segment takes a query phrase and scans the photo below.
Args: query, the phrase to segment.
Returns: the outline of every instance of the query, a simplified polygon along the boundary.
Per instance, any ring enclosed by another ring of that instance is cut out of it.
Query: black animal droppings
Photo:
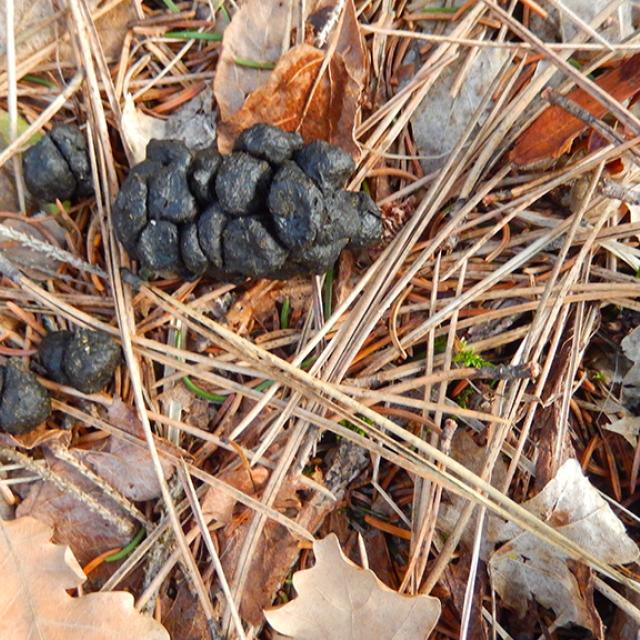
[[[153,139],[147,144],[146,155],[147,160],[155,161],[166,167],[170,167],[187,171],[192,161],[192,153],[183,142],[179,140],[167,139],[161,140]]]
[[[315,245],[307,249],[299,256],[293,256],[296,263],[302,267],[304,271],[311,273],[320,274],[325,272],[334,264],[343,248],[347,245],[348,240],[345,238],[326,245]]]
[[[179,249],[178,226],[170,222],[151,220],[140,234],[135,253],[143,267],[155,272],[177,272],[182,266]]]
[[[70,385],[69,380],[64,370],[63,364],[66,351],[69,343],[73,337],[73,333],[70,331],[62,330],[50,332],[42,339],[38,348],[38,358],[50,378],[59,384]]]
[[[91,169],[85,137],[76,126],[62,124],[55,127],[51,130],[50,136],[56,146],[67,163],[77,183],[76,194],[77,197],[87,197],[93,194],[93,187]]]
[[[17,435],[31,431],[46,419],[51,414],[51,405],[48,392],[31,372],[22,370],[17,364],[10,362],[5,366],[0,368],[2,383],[2,388],[0,396],[0,429],[12,434]]]
[[[180,254],[183,262],[188,271],[195,276],[202,275],[207,269],[209,263],[206,256],[203,251],[198,238],[198,227],[194,221],[180,227]]]
[[[379,209],[369,194],[362,192],[354,193],[356,201],[360,222],[358,232],[351,238],[351,243],[354,248],[364,248],[373,244],[380,240],[383,231],[381,214]]]
[[[74,332],[68,331],[50,332],[40,343],[37,356],[51,379],[61,384],[72,386],[85,393],[94,393],[104,388],[112,378],[116,368],[121,360],[120,348],[110,336],[101,332],[80,329]]]
[[[197,205],[194,197],[189,190],[186,169],[169,165],[163,167],[149,179],[148,188],[148,214],[152,219],[165,220],[176,223],[183,223],[192,221],[197,216]]]
[[[272,215],[278,237],[288,249],[298,249],[312,244],[316,238],[321,225],[324,208],[322,193],[312,180],[306,176],[294,162],[285,162],[273,178],[267,201],[269,210]]]
[[[148,276],[171,273],[187,277],[203,275],[234,280],[245,276],[283,278],[327,271],[343,247],[363,248],[379,242],[382,236],[382,221],[379,209],[368,194],[343,191],[343,187],[354,169],[352,157],[337,146],[318,140],[304,144],[300,135],[265,124],[258,124],[241,133],[231,154],[224,157],[212,146],[193,153],[179,140],[151,140],[147,146],[146,159],[131,169],[113,204],[113,222],[116,236]],[[25,180],[32,194],[44,202],[89,195],[91,186],[90,166],[83,134],[75,127],[61,124],[27,150],[23,157]],[[236,218],[247,217],[245,222],[231,224]]]
[[[64,355],[63,368],[71,385],[85,393],[95,393],[107,385],[112,378],[115,370],[121,359],[120,347],[105,333],[80,329],[73,334],[73,338],[69,341]]]
[[[235,150],[244,151],[257,158],[263,159],[274,165],[279,165],[292,158],[293,154],[303,147],[303,140],[300,134],[296,132],[286,132],[274,126],[266,124],[258,124],[240,133],[235,144]]]
[[[220,205],[226,213],[240,216],[255,213],[264,201],[271,177],[271,170],[268,163],[253,157],[243,152],[235,152],[223,158],[215,180],[215,191]]]
[[[263,274],[275,271],[282,267],[287,257],[287,253],[276,241],[261,221],[253,217],[233,218],[228,222],[223,232],[222,244],[225,269],[233,273],[254,277],[259,277]]]
[[[294,160],[307,175],[323,190],[335,190],[343,188],[347,180],[354,170],[355,165],[350,155],[338,147],[322,140],[314,140],[295,153]]]
[[[77,184],[69,166],[49,135],[46,135],[23,154],[23,171],[25,183],[31,194],[41,201],[46,202],[54,202],[58,197],[61,201],[69,199],[74,195]]]
[[[147,205],[147,181],[141,173],[132,171],[123,184],[114,202],[113,209],[113,221],[116,234],[129,253],[135,254],[137,242],[142,231],[148,224]]]
[[[322,244],[329,244],[343,238],[352,239],[358,235],[360,226],[359,201],[357,193],[341,190],[333,192],[326,193],[324,199],[324,209],[322,217],[322,222],[316,241]]]
[[[222,238],[223,231],[228,219],[217,204],[215,202],[200,215],[197,223],[198,233],[198,241],[203,252],[214,268],[223,269]]]
[[[26,186],[34,197],[43,202],[53,202],[57,199],[66,200],[76,197],[85,197],[93,194],[90,166],[85,139],[81,131],[75,126],[62,124],[56,126],[23,154],[23,172]]]
[[[113,207],[114,226],[117,236],[132,256],[140,261],[142,271],[151,274],[176,273],[188,278],[202,275],[234,281],[247,277],[290,278],[297,275],[323,273],[332,266],[342,249],[348,245],[358,248],[378,243],[383,235],[379,209],[367,194],[341,190],[355,166],[351,157],[336,146],[320,141],[304,144],[298,134],[287,133],[273,126],[261,124],[244,131],[238,138],[234,152],[223,157],[212,146],[192,154],[183,144],[175,141],[151,141],[147,148],[147,160],[135,166],[124,181]]]
[[[200,205],[205,206],[214,199],[215,191],[215,176],[222,160],[222,157],[214,147],[208,147],[197,152],[195,155],[189,171],[188,179],[191,192],[195,197]]]

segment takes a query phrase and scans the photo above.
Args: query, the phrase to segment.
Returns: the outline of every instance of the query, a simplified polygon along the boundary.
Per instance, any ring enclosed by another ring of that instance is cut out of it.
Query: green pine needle
[[[139,545],[142,541],[146,535],[146,528],[141,528],[127,545],[121,549],[121,550],[114,554],[105,558],[105,562],[114,562],[123,559],[132,553]]]
[[[275,63],[269,62],[265,62],[242,58],[237,58],[233,61],[236,65],[259,70],[271,70],[275,68]]]
[[[163,0],[164,5],[165,5],[170,12],[175,13],[179,13],[179,7],[172,1],[174,0]]]
[[[212,41],[216,42],[222,40],[222,34],[211,32],[203,32],[187,30],[182,31],[172,31],[164,33],[164,37],[179,40],[195,40]]]

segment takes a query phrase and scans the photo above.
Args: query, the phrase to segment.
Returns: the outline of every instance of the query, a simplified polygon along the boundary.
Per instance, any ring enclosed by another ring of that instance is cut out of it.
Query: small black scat
[[[273,237],[261,220],[255,217],[243,217],[231,219],[223,230],[222,243],[225,268],[231,272],[252,277],[260,277],[264,274],[274,272],[283,266],[287,258],[287,252]]]
[[[236,216],[250,215],[257,212],[264,200],[267,193],[272,172],[268,163],[243,152],[234,152],[224,157],[215,179],[215,191],[220,205],[225,212]]]
[[[23,370],[15,363],[10,361],[7,365],[0,367],[0,429],[11,434],[18,435],[31,431],[48,418],[51,412],[51,404],[48,392],[38,381],[33,373]]]
[[[294,250],[309,246],[315,241],[323,222],[324,203],[321,191],[314,183],[294,162],[287,161],[281,166],[275,175],[271,184],[267,201],[268,208],[272,216],[278,239],[288,248]]]
[[[178,272],[182,266],[179,247],[178,225],[165,220],[150,220],[141,233],[136,245],[135,254],[144,267],[156,272]]]
[[[222,161],[222,157],[215,147],[209,147],[196,152],[188,174],[189,185],[191,192],[201,206],[205,206],[213,200],[215,196],[215,177]]]
[[[85,138],[81,131],[76,126],[63,124],[55,127],[37,142],[26,150],[23,155],[23,173],[26,185],[33,196],[42,202],[53,202],[57,199],[68,200],[78,197],[86,197],[93,194],[90,166]]]
[[[121,360],[121,349],[110,336],[105,333],[83,329],[79,329],[74,332],[68,331],[51,332],[44,337],[39,346],[38,357],[50,378],[59,383],[71,386],[85,393],[95,393],[105,387],[112,378],[116,368]]]
[[[323,140],[316,140],[303,146],[294,156],[295,161],[306,174],[323,190],[337,190],[344,187],[349,176],[353,173],[355,166],[354,162],[350,155],[342,149]]]
[[[261,123],[243,131],[238,137],[235,143],[234,150],[245,151],[253,156],[267,161],[273,165],[279,165],[292,158],[293,154],[302,148],[303,140],[300,134],[296,132],[287,132],[277,127]]]

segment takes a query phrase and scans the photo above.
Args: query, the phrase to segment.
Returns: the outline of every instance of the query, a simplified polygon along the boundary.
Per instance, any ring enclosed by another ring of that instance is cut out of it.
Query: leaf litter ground
[[[3,175],[7,180],[2,213],[1,356],[30,362],[45,332],[79,324],[109,332],[121,342],[126,362],[107,391],[87,396],[43,379],[54,398],[54,416],[32,435],[3,438],[3,513],[22,545],[44,520],[86,567],[85,591],[131,591],[138,610],[155,615],[174,638],[274,636],[263,610],[278,630],[298,637],[359,638],[363,628],[345,630],[342,616],[374,622],[333,580],[339,571],[352,572],[354,585],[377,580],[375,598],[438,599],[412,637],[585,637],[632,637],[637,629],[637,448],[639,286],[637,137],[640,133],[634,97],[640,89],[630,3],[522,2],[512,16],[506,3],[311,2],[292,3],[223,3],[212,17],[209,3],[125,3],[73,3],[52,17],[47,6],[17,7],[12,27],[3,22]],[[284,282],[136,281],[133,288],[108,222],[118,185],[151,135],[192,136],[187,123],[196,117],[213,132],[217,117],[219,143],[230,145],[240,129],[264,120],[359,151],[351,188],[368,190],[385,212],[385,242],[373,252],[345,253],[324,277]],[[81,124],[91,144],[98,199],[51,204],[40,214],[25,192],[16,159],[35,134],[59,121]],[[32,552],[13,559],[20,570],[53,549],[43,528]],[[400,606],[385,605],[378,638],[407,619]],[[331,597],[341,614],[327,630],[319,625]],[[17,624],[25,604],[12,598],[6,609]]]

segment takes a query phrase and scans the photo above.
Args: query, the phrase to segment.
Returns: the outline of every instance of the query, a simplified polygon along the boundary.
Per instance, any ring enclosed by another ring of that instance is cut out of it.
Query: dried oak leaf
[[[251,92],[246,98],[238,90],[233,102],[226,96],[222,96],[226,109],[220,103],[221,123],[219,128],[218,145],[222,153],[227,153],[231,149],[236,136],[243,130],[259,122],[264,122],[278,126],[288,131],[297,130],[306,141],[321,139],[337,144],[354,154],[359,150],[352,136],[367,66],[367,61],[353,1],[349,0],[345,5],[340,32],[336,34],[337,42],[335,51],[318,82],[318,76],[323,67],[326,52],[307,44],[298,45],[280,57],[267,82]],[[225,33],[225,41],[235,19]],[[219,92],[216,88],[216,99],[220,100]],[[222,84],[218,74],[215,82]]]
[[[151,456],[144,442],[144,434],[142,425],[136,413],[130,406],[115,398],[108,411],[109,421],[123,430],[139,438],[142,442],[138,445],[113,436],[105,440],[99,450],[77,451],[78,455],[91,467],[93,471],[130,500],[137,501],[144,501],[159,497],[161,493],[160,485],[153,465]],[[162,458],[161,464],[166,480],[173,474],[173,465]],[[164,445],[164,440],[158,439],[160,443]]]
[[[73,598],[65,590],[79,587],[86,580],[82,570],[68,547],[56,545],[50,542],[51,529],[30,516],[12,521],[0,521],[0,553],[3,588],[0,592],[0,636],[5,640],[22,640],[36,636],[43,640],[148,640],[170,640],[167,631],[152,618],[138,613],[134,608],[134,596],[125,592],[109,592],[93,593]]]
[[[597,638],[603,638],[602,623],[593,601],[593,588],[590,570],[584,565],[572,560],[561,551],[511,523],[504,523],[497,539],[506,542],[495,551],[488,562],[493,586],[502,598],[504,604],[523,616],[527,610],[527,604],[531,598],[556,613],[558,627],[573,622],[592,631]],[[638,547],[626,533],[623,525],[605,501],[582,473],[579,463],[574,459],[569,459],[561,466],[556,475],[538,495],[523,504],[526,509],[554,527],[569,539],[596,554],[603,561],[615,564],[624,564],[635,561],[640,553]]]
[[[553,105],[545,110],[523,133],[507,157],[515,165],[527,167],[538,165],[552,159],[556,159],[568,150],[575,139],[589,127],[581,120],[571,115],[559,106]],[[598,77],[595,83],[615,100],[622,101],[632,96],[640,90],[640,54],[636,54],[621,64]],[[575,88],[566,95],[567,99],[581,107],[597,118],[602,118],[608,111],[606,107],[581,88]]]
[[[56,543],[68,545],[72,548],[74,555],[83,565],[102,552],[125,545],[131,539],[135,525],[131,521],[131,532],[120,531],[113,523],[97,514],[84,502],[72,494],[57,487],[53,482],[45,481],[31,483],[28,495],[17,508],[16,515],[21,518],[31,516],[54,529],[54,539]],[[102,505],[112,509],[122,517],[127,517],[104,494],[102,490],[89,481],[74,468],[59,460],[52,459],[49,465],[49,469],[67,482],[75,485]]]
[[[441,609],[439,600],[429,596],[406,596],[393,591],[385,586],[372,571],[359,568],[344,555],[334,533],[314,543],[315,565],[312,569],[296,572],[293,577],[293,584],[299,594],[297,598],[281,607],[265,611],[265,615],[269,623],[275,630],[298,640],[367,640],[372,637],[381,640],[414,640],[427,637],[438,621]]]
[[[248,0],[237,12],[224,32],[222,52],[216,70],[216,76],[214,82],[214,92],[222,120],[227,120],[240,109],[249,94],[265,84],[269,77],[269,70],[252,68],[244,65],[236,64],[236,60],[249,60],[275,65],[288,42],[289,32],[294,16],[290,16],[290,3],[279,0]]]
[[[207,521],[214,520],[220,523],[227,524],[232,520],[234,509],[237,503],[235,497],[214,487],[210,487],[206,492],[202,501],[202,510]],[[264,486],[268,478],[269,474],[266,468],[258,466],[252,468],[250,474],[248,470],[244,468],[223,471],[217,478],[248,495],[254,495],[256,491]]]

